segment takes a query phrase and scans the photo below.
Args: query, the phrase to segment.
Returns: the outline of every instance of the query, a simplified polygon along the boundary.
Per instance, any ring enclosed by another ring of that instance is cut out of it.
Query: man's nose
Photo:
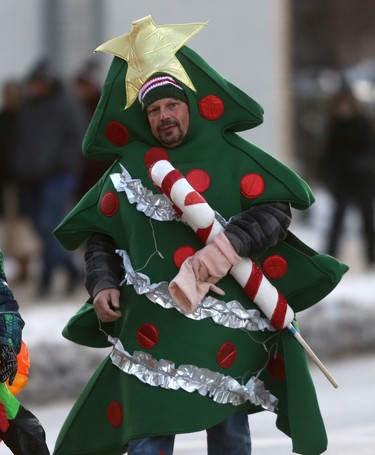
[[[161,109],[160,107],[160,113],[159,111],[160,117],[160,119],[163,120],[169,117],[169,113],[168,109],[162,107]]]

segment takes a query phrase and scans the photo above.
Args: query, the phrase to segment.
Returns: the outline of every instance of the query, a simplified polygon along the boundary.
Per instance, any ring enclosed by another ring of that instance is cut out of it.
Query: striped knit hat
[[[188,104],[187,96],[183,88],[175,79],[170,76],[165,74],[160,75],[154,76],[149,79],[144,83],[139,91],[138,98],[139,101],[143,110],[150,104],[160,99],[165,98],[172,98],[180,100]]]

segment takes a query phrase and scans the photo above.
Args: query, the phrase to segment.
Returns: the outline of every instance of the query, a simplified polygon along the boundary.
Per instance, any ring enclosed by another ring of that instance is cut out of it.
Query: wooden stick
[[[327,369],[319,359],[313,351],[300,334],[292,324],[288,324],[288,328],[294,337],[301,345],[314,362],[323,373],[333,386],[334,387],[338,389],[339,385],[332,376]]]

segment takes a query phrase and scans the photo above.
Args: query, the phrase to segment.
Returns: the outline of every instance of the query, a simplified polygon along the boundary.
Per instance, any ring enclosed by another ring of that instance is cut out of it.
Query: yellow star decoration
[[[159,26],[154,23],[150,15],[132,23],[132,27],[130,32],[106,42],[98,47],[95,51],[100,51],[114,54],[114,55],[127,61],[128,65],[127,73],[125,79],[126,98],[127,102],[125,108],[130,107],[137,98],[139,90],[145,81],[153,74],[159,72],[165,72],[177,78],[192,90],[196,91],[187,73],[175,55],[178,50],[191,38],[207,25],[206,23],[197,23],[162,25]]]

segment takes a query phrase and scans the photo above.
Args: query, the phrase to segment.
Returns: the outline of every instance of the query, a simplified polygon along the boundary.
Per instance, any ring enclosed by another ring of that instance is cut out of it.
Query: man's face
[[[171,148],[179,146],[182,142],[186,135],[189,127],[189,109],[187,104],[182,101],[172,98],[163,98],[147,106],[146,111],[152,134],[156,137],[163,146]]]

